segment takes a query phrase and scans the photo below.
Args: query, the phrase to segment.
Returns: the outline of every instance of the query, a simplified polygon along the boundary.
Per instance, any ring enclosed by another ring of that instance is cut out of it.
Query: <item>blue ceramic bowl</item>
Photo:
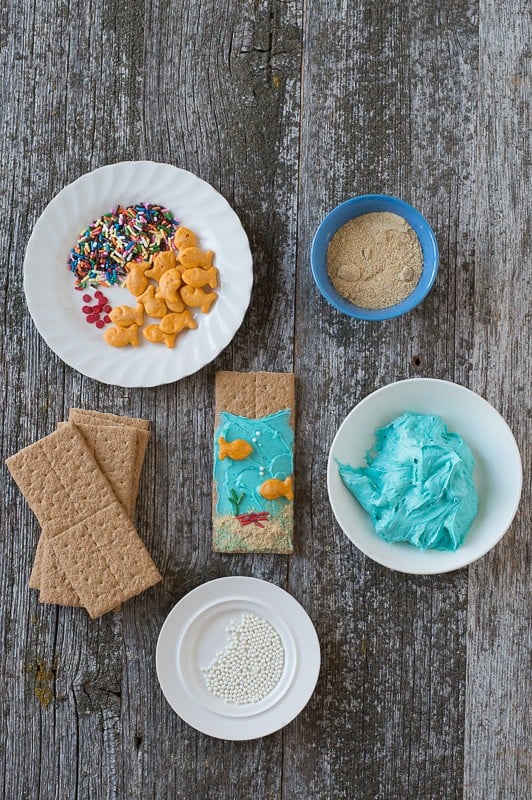
[[[438,269],[439,253],[435,236],[428,222],[415,208],[400,199],[388,195],[371,194],[352,198],[335,207],[324,219],[318,228],[314,237],[311,250],[311,262],[312,272],[316,283],[323,296],[338,310],[350,316],[366,320],[385,320],[405,314],[419,304],[426,296],[434,283]],[[341,296],[333,286],[327,272],[327,253],[329,242],[338,229],[354,218],[370,212],[390,212],[402,216],[417,234],[423,252],[423,264],[421,277],[415,289],[402,301],[393,306],[380,309],[369,309],[355,305]]]

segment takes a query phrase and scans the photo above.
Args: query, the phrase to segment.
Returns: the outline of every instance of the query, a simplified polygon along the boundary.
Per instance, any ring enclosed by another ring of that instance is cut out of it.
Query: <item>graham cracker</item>
[[[110,413],[96,411],[92,410],[72,408],[69,413],[69,422],[87,422],[92,421],[101,424],[119,425],[128,426],[143,430],[149,431],[150,427],[149,421],[143,419],[117,415]]]
[[[132,519],[140,485],[140,480],[147,446],[149,441],[150,435],[149,431],[145,430],[137,429],[136,432],[137,441],[136,452],[131,473],[132,484],[131,489]]]
[[[116,425],[99,425],[79,421],[75,426],[82,435],[93,454],[100,469],[109,482],[117,498],[123,506],[128,516],[132,518],[134,507],[132,480],[132,467],[136,465],[137,451],[137,431],[133,428]],[[80,601],[58,562],[52,546],[41,534],[36,552],[34,566],[30,580],[30,587],[40,589],[39,599],[41,603],[63,605],[80,606]],[[57,427],[62,427],[68,423],[62,422]]]
[[[136,467],[138,443],[136,430],[127,426],[100,424],[93,422],[76,422],[75,426],[82,435],[93,455],[102,473],[106,476],[117,499],[123,506],[127,514],[132,517],[134,509],[133,494],[133,487]],[[69,423],[62,422],[57,425],[59,429]]]
[[[90,449],[74,424],[69,423],[7,460],[8,467],[42,526],[44,536],[52,545],[59,564],[76,593],[93,618],[113,609],[120,603],[159,581],[161,577],[126,514],[101,471]],[[108,578],[110,574],[114,577],[107,585],[102,579],[103,574]]]
[[[65,571],[82,603],[92,618],[96,618],[116,608],[117,604],[126,601],[159,582],[161,577],[132,523],[125,515],[120,504],[115,502],[63,532],[47,532],[53,545],[55,554]]]
[[[290,420],[293,429],[295,420],[295,379],[293,373],[274,373],[264,372],[250,373],[228,372],[216,372],[215,385],[215,430],[218,426],[220,412],[224,411],[253,419],[265,416],[287,408],[291,410]],[[216,510],[216,481],[213,485],[213,550],[219,552],[243,553],[247,552],[280,553],[288,554],[293,552],[293,502],[286,504],[281,513],[274,519],[262,520],[261,525],[251,524],[243,527],[236,518],[218,514]]]
[[[53,546],[46,538],[44,532],[40,534],[39,543],[41,548],[38,566],[40,570],[39,584],[31,588],[39,588],[39,602],[43,604],[49,604],[76,607],[82,606],[81,600],[61,566],[55,554]],[[37,549],[35,563],[39,554]]]
[[[226,411],[230,413],[253,418],[264,416],[286,408],[291,408],[291,421],[293,427],[295,416],[295,379],[293,373],[280,373],[266,372],[246,373],[221,371],[216,373],[215,380],[215,425],[217,425],[220,411]]]
[[[41,534],[38,540],[32,569],[29,580],[29,584],[30,588],[39,590],[40,586],[41,574],[44,545],[44,539]]]
[[[143,464],[150,433],[150,421],[139,418],[125,417],[109,413],[83,409],[71,408],[69,414],[69,421],[76,423],[88,423],[101,426],[121,426],[135,429],[137,438],[137,447],[131,475],[132,484],[131,493],[132,510],[135,507]]]
[[[141,472],[146,448],[149,438],[149,421],[86,410],[72,409],[70,415],[79,421],[74,423],[90,448],[99,466],[128,515],[133,518]],[[49,546],[41,535],[38,542],[33,569],[30,578],[30,588],[40,588],[40,603],[80,606],[80,602],[57,561],[53,548]],[[67,424],[63,422],[58,427]]]

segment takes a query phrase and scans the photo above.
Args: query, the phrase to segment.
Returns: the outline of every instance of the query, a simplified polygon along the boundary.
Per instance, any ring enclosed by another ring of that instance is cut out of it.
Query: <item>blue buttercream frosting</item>
[[[230,501],[230,497],[240,499],[238,510],[239,514],[261,511],[268,511],[273,517],[289,502],[283,497],[273,500],[266,500],[259,492],[259,488],[267,479],[274,478],[282,481],[293,474],[293,446],[294,436],[290,421],[290,408],[264,417],[253,419],[224,412],[219,414],[219,424],[214,435],[214,476],[217,486],[216,512],[222,515],[235,515],[235,506]],[[219,442],[220,436],[228,442],[240,439],[247,441],[254,449],[244,460],[219,459]]]
[[[419,548],[455,551],[463,542],[478,511],[478,497],[473,481],[474,459],[468,446],[458,434],[449,432],[443,420],[437,416],[407,412],[385,427],[376,431],[374,449],[366,453],[366,467],[357,468],[338,462],[339,473],[343,483],[369,515],[377,534],[387,542],[407,542]]]

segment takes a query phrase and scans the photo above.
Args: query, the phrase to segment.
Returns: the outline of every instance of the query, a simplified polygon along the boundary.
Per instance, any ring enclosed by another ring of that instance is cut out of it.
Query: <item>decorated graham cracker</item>
[[[213,547],[214,551],[239,553],[250,552],[288,553],[293,552],[293,462],[295,387],[294,375],[287,373],[252,373],[218,372],[216,376],[213,508]]]
[[[80,418],[88,421],[76,423],[76,427],[89,447],[100,469],[109,482],[117,498],[121,503],[129,517],[133,518],[134,507],[138,484],[137,465],[137,431],[129,425],[107,424],[96,424],[96,417],[86,415]],[[43,603],[74,606],[80,606],[80,601],[59,565],[52,546],[41,533],[38,544],[33,568],[30,578],[30,587],[40,589],[39,601]],[[68,423],[59,423],[59,428]]]
[[[161,578],[132,524],[101,471],[90,449],[74,424],[70,423],[7,460],[8,467],[42,526],[45,537],[52,545],[60,567],[82,603],[93,618],[113,609],[120,603],[158,582]]]

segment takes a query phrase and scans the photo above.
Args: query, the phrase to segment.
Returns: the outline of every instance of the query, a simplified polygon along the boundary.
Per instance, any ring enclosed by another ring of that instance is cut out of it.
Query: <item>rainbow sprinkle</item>
[[[75,285],[77,289],[84,289],[88,286],[103,286],[122,285],[128,273],[128,263],[132,261],[147,261],[155,253],[173,248],[172,238],[179,223],[170,210],[157,205],[139,203],[141,204],[126,207],[118,206],[91,223],[81,234],[76,245],[71,251],[68,264],[69,270],[75,274]]]

